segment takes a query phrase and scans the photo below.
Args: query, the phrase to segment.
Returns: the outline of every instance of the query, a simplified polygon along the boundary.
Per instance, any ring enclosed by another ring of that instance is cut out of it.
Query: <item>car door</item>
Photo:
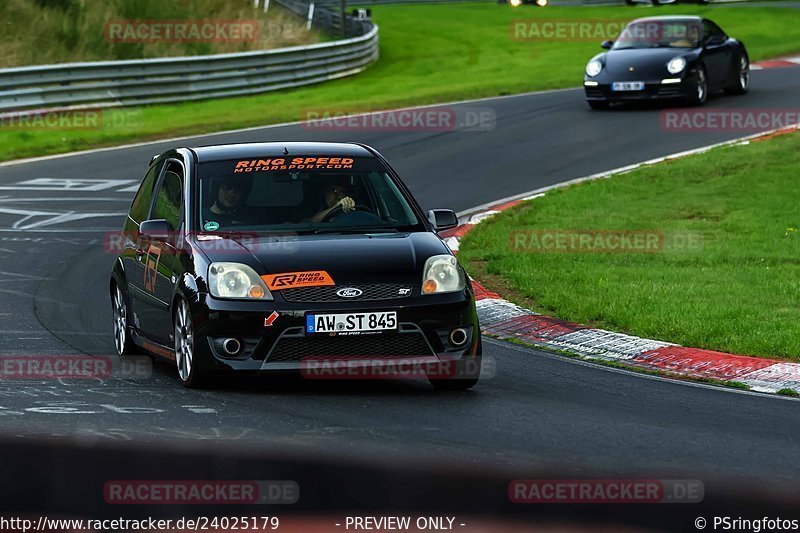
[[[175,159],[168,159],[165,164],[164,169],[155,190],[152,210],[149,220],[166,220],[169,228],[169,236],[165,239],[156,239],[140,236],[143,269],[141,298],[142,308],[140,315],[142,326],[152,340],[164,345],[171,346],[172,318],[170,314],[170,305],[176,279],[175,268],[179,262],[177,244],[182,241],[180,236],[183,230],[184,194],[185,174],[183,164]]]
[[[732,63],[731,55],[732,49],[727,36],[717,25],[708,20],[703,19],[703,59],[706,66],[710,90],[717,90],[725,87],[730,77],[730,67]]]
[[[141,312],[147,310],[142,301],[141,293],[143,289],[144,267],[143,258],[144,252],[141,245],[139,231],[139,225],[149,217],[152,207],[154,190],[163,168],[163,161],[152,164],[144,178],[134,198],[120,237],[120,258],[127,283],[128,300],[131,314],[131,322],[140,334],[145,335],[140,319]]]

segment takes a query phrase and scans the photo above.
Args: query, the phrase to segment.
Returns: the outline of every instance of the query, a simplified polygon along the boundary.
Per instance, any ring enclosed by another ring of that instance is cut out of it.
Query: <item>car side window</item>
[[[703,20],[704,34],[704,41],[712,37],[716,37],[727,38],[724,32],[717,25],[712,22],[708,20]]]
[[[152,217],[154,219],[164,219],[168,222],[170,229],[175,230],[180,227],[183,204],[182,181],[182,168],[176,163],[169,162],[160,184]]]
[[[146,175],[132,203],[129,213],[130,218],[139,224],[147,218],[152,201],[154,185],[162,165],[158,164],[152,166]]]

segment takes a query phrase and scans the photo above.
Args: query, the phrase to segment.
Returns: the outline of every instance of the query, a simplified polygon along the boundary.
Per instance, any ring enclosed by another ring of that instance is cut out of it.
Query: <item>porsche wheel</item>
[[[749,90],[750,78],[750,70],[749,59],[746,54],[742,54],[739,59],[736,71],[729,87],[725,91],[727,94],[740,95],[746,94]]]
[[[693,91],[688,100],[690,105],[697,106],[701,106],[706,102],[708,94],[708,84],[706,72],[703,66],[698,66],[695,85]]]

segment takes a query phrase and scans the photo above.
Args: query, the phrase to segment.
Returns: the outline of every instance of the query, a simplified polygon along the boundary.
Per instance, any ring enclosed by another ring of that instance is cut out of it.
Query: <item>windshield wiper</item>
[[[395,228],[379,227],[356,227],[352,228],[317,228],[312,230],[313,234],[318,234],[337,233],[341,234],[362,233],[399,233],[399,230]]]

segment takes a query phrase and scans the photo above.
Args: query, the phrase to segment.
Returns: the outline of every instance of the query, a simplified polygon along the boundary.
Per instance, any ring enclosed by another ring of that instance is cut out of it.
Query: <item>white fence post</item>
[[[307,30],[310,30],[312,25],[313,18],[315,5],[312,1],[309,5],[308,17],[307,22]]]

